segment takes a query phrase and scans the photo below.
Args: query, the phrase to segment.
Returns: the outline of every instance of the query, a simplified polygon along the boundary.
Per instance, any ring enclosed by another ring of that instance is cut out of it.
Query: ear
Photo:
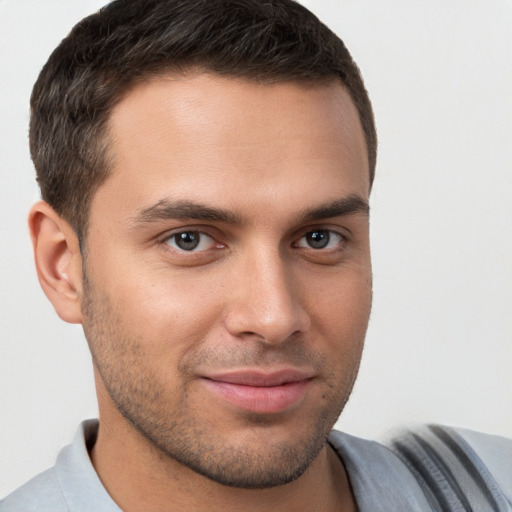
[[[82,289],[82,259],[77,236],[69,224],[55,212],[47,202],[40,201],[31,208],[28,221],[33,247],[37,273],[40,284],[44,292],[53,305],[55,310],[60,318],[69,323],[81,323],[82,319],[80,304],[80,297]]]

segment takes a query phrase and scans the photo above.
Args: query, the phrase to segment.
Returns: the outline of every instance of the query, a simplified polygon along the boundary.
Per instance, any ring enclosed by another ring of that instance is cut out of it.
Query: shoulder
[[[32,479],[20,487],[0,502],[0,512],[62,512],[67,511],[68,509],[57,479],[54,468],[50,468]]]
[[[474,510],[512,511],[512,439],[475,432],[469,430],[432,425],[424,425],[413,429],[404,430],[392,437],[385,445],[334,431],[329,436],[329,442],[338,454],[346,468],[360,511],[375,511]]]
[[[421,512],[430,509],[429,504],[419,484],[402,460],[387,447],[377,442],[352,436],[334,430],[329,437],[329,443],[339,455],[345,467],[360,511],[385,512],[392,510],[396,512]]]
[[[468,430],[435,425],[426,425],[402,432],[390,441],[390,446],[394,453],[401,459],[418,481],[431,502],[443,509],[454,504],[461,507],[468,506],[473,510],[512,510],[512,440],[498,436],[475,432]]]
[[[111,498],[96,473],[88,455],[88,446],[92,446],[96,438],[98,427],[98,420],[87,420],[80,425],[72,444],[64,447],[59,453],[55,466],[37,476],[5,498],[0,504],[0,512],[82,512],[86,510],[106,512],[120,512],[120,509]]]
[[[512,439],[500,436],[492,435],[454,427],[453,431],[460,437],[461,441],[468,444],[478,457],[478,458],[487,469],[501,490],[505,495],[510,503],[512,503]]]

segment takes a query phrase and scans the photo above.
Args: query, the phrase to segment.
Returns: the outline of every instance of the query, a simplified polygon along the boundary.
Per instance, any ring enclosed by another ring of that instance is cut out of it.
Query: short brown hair
[[[111,167],[108,148],[107,124],[111,110],[135,85],[151,76],[183,72],[193,67],[220,74],[264,82],[289,81],[319,81],[340,79],[350,94],[358,111],[366,139],[371,183],[375,172],[377,139],[371,104],[359,71],[343,42],[304,7],[292,0],[116,0],[78,23],[54,51],[40,73],[31,96],[30,148],[43,198],[73,226],[80,239],[86,234],[89,205],[94,193],[107,177]]]

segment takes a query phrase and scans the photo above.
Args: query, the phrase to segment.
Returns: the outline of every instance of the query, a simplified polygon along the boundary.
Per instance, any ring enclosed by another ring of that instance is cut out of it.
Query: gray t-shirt
[[[393,447],[389,448],[379,443],[358,438],[333,430],[328,440],[340,457],[346,467],[359,512],[408,512],[437,510],[431,490],[425,488],[425,470],[422,477],[414,467],[414,459],[407,458],[408,448],[411,439],[421,439],[417,435],[400,437]],[[87,420],[81,424],[72,444],[63,448],[59,454],[55,466],[38,475],[5,498],[0,504],[0,512],[122,512],[102,484],[89,458],[88,451],[96,439],[98,424],[97,420]],[[461,430],[449,429],[450,433],[465,454],[460,460],[485,478],[486,494],[472,493],[472,488],[482,484],[471,481],[468,488],[464,490],[465,481],[461,478],[463,494],[476,494],[469,498],[473,510],[491,511],[512,511],[512,440]],[[430,467],[431,459],[424,463],[428,475],[434,474],[444,500],[445,486],[453,485],[435,472],[440,468]],[[469,510],[459,507],[457,500],[450,496],[450,508],[441,510]]]

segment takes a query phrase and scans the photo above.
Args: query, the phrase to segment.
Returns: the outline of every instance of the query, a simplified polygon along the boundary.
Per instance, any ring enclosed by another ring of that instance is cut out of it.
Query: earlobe
[[[80,304],[80,298],[82,286],[82,260],[77,236],[69,224],[63,218],[58,215],[48,203],[41,201],[33,206],[30,212],[28,222],[33,245],[35,263],[39,281],[44,292],[53,305],[60,318],[69,323],[81,323],[82,319]]]

